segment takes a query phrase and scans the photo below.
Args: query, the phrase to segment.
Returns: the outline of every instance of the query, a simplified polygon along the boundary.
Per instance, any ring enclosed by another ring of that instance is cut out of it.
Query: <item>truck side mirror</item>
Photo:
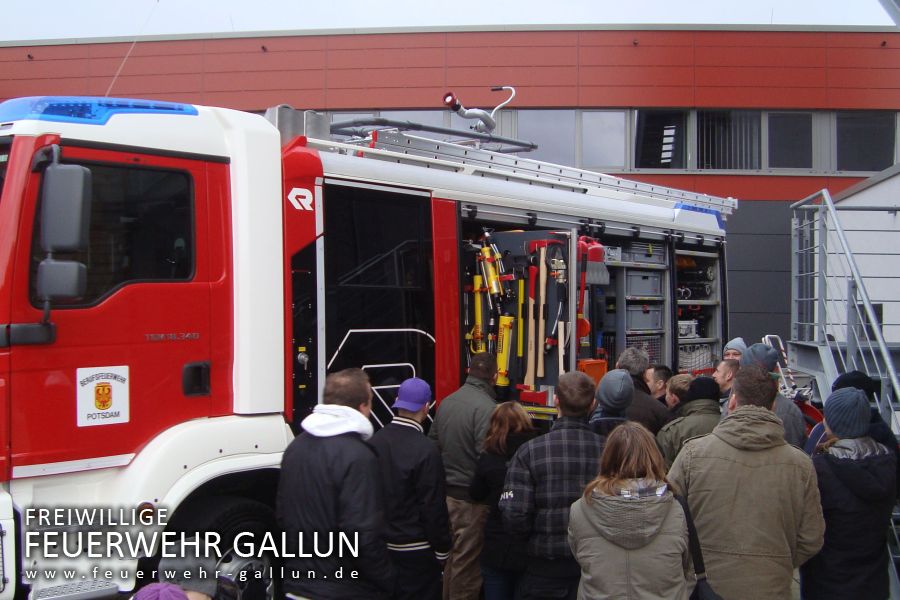
[[[74,261],[57,261],[51,258],[46,258],[38,265],[37,280],[37,292],[39,297],[46,302],[51,302],[57,300],[68,300],[82,298],[86,292],[87,278],[87,271],[84,264]]]
[[[91,171],[84,166],[54,163],[47,166],[44,173],[43,186],[41,201],[41,223],[40,240],[42,249],[47,253],[80,251],[87,247],[90,220],[91,182]]]

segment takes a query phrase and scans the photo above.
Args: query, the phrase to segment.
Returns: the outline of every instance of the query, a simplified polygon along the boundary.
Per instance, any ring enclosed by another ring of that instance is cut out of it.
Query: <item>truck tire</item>
[[[265,504],[244,498],[219,496],[206,498],[178,509],[173,520],[173,529],[187,533],[204,532],[216,532],[222,537],[218,547],[222,555],[216,562],[216,570],[235,584],[241,592],[240,600],[275,600],[280,582],[277,581],[280,564],[278,558],[271,553],[264,553],[260,556],[242,557],[237,554],[234,544],[237,534],[252,533],[253,537],[244,536],[239,540],[242,553],[249,553],[247,542],[251,540],[257,549],[261,544],[265,533],[273,533],[277,528],[273,509]]]

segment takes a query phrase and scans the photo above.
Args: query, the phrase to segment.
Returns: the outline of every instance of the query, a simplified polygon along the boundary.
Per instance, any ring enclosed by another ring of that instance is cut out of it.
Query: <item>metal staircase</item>
[[[834,202],[826,189],[792,205],[792,339],[788,344],[789,366],[812,377],[814,399],[824,400],[830,392],[832,383],[839,374],[854,370],[863,371],[882,385],[874,400],[882,416],[896,434],[900,431],[900,388],[896,367],[900,353],[900,322],[893,316],[900,303],[900,296],[897,292],[900,281],[900,228],[896,223],[897,207],[864,205],[854,202]],[[890,548],[895,565],[900,561],[900,512],[895,509]],[[895,569],[891,569],[891,598],[900,599],[900,582]]]
[[[900,230],[874,229],[867,223],[876,223],[892,209],[887,207],[836,205],[826,189],[792,205],[792,333],[789,348],[790,366],[813,377],[818,398],[824,399],[830,392],[832,382],[841,373],[853,370],[863,371],[882,385],[876,400],[881,414],[895,432],[900,431],[900,423],[894,411],[900,410],[900,393],[896,365],[900,350],[900,322],[885,321],[885,307],[900,304],[900,297],[889,297],[893,283],[900,283],[900,273],[895,266],[900,256]],[[886,292],[882,297],[870,298],[869,287]],[[875,234],[882,237],[876,244],[869,243]],[[854,225],[845,228],[846,221],[854,221]]]

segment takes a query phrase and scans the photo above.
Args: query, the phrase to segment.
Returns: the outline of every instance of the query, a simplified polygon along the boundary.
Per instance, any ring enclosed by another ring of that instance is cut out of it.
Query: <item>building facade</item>
[[[440,104],[444,93],[451,89],[467,107],[494,107],[508,97],[491,86],[514,86],[518,95],[500,114],[498,133],[535,141],[540,147],[531,157],[694,191],[738,198],[742,202],[728,223],[730,333],[752,342],[769,333],[790,335],[790,204],[826,187],[834,194],[900,161],[900,34],[895,29],[681,28],[547,28],[488,30],[296,32],[244,35],[31,42],[27,45],[0,44],[1,98],[42,95],[103,95],[169,100],[257,111],[279,104],[331,112],[333,120],[376,115],[447,126],[463,124]]]

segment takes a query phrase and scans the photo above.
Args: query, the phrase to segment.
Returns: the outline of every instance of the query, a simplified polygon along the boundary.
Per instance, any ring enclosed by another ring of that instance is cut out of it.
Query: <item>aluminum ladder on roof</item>
[[[523,182],[533,185],[540,185],[556,189],[563,189],[591,195],[602,190],[609,190],[661,199],[715,211],[727,215],[731,215],[737,205],[737,199],[724,198],[625,179],[596,172],[519,157],[514,155],[411,135],[395,130],[380,130],[373,133],[372,138],[365,142],[370,147],[408,156],[456,163],[461,166],[460,171],[478,176]]]
[[[791,340],[788,344],[789,363],[791,367],[812,377],[820,399],[824,400],[830,392],[832,383],[839,374],[854,370],[862,371],[881,384],[881,391],[875,395],[876,407],[896,435],[900,431],[900,388],[896,367],[900,353],[900,322],[891,317],[900,301],[895,284],[900,284],[895,265],[900,257],[900,227],[889,225],[888,212],[898,213],[896,207],[863,206],[835,203],[827,190],[822,190],[792,205],[792,281]],[[900,561],[900,512],[895,508],[892,531],[889,544],[894,564]],[[900,581],[895,568],[891,568],[891,599],[900,599]],[[870,289],[877,293],[873,300]]]
[[[345,124],[329,122],[326,115],[313,111],[300,111],[284,105],[266,110],[266,118],[280,130],[284,144],[298,135],[307,135],[309,145],[320,150],[359,154],[370,158],[398,163],[452,171],[473,176],[499,179],[592,195],[600,195],[605,191],[615,191],[633,196],[659,199],[729,215],[737,208],[738,201],[732,197],[725,198],[624,179],[596,172],[519,157],[511,154],[463,144],[413,135],[397,128],[371,129],[365,137],[338,140],[331,130],[346,130]],[[409,128],[415,128],[415,123],[403,122]],[[356,127],[361,120],[348,122]],[[371,119],[383,123],[385,119]],[[444,129],[422,126],[427,129]]]

